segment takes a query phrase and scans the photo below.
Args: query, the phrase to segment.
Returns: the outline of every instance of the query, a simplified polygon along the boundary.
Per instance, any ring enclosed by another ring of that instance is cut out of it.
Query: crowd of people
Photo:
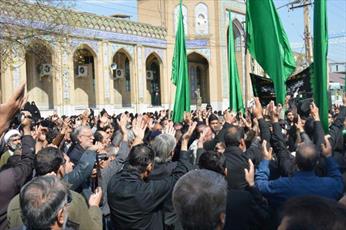
[[[287,97],[285,105],[275,105],[273,101],[264,106],[258,98],[254,98],[254,104],[242,113],[230,111],[215,111],[209,106],[186,113],[182,122],[171,122],[171,111],[164,110],[153,113],[134,114],[126,112],[119,114],[109,114],[105,109],[96,115],[91,108],[76,116],[54,115],[44,118],[26,102],[25,87],[25,83],[16,90],[11,98],[0,106],[0,132],[1,136],[0,159],[0,229],[17,229],[38,230],[55,229],[105,230],[140,229],[183,229],[187,230],[200,229],[278,229],[282,230],[319,229],[342,230],[346,225],[346,198],[343,198],[346,178],[346,166],[344,124],[346,116],[346,95],[343,106],[331,106],[328,133],[324,133],[319,116],[319,110],[312,100],[299,100]]]

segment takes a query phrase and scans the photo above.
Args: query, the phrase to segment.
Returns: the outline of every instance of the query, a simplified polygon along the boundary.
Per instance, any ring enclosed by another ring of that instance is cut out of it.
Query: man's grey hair
[[[78,137],[82,131],[86,129],[90,129],[90,127],[86,126],[80,126],[76,128],[75,128],[73,132],[72,133],[71,138],[73,142],[79,142],[78,139]]]
[[[155,157],[154,161],[157,163],[162,163],[170,161],[172,158],[172,153],[176,145],[176,141],[175,137],[169,134],[161,134],[157,136],[156,136],[152,142],[151,145],[155,153]]]
[[[227,188],[227,183],[224,177],[220,174],[209,170],[202,169],[200,170],[194,170],[189,172],[180,178],[176,184],[173,191],[173,205],[184,230],[197,229],[207,229],[205,230],[215,229],[220,223],[220,215],[226,212]]]
[[[51,226],[56,222],[56,218],[58,213],[64,206],[67,202],[67,199],[69,191],[67,187],[58,177],[54,176],[43,176],[35,178],[29,182],[22,188],[19,196],[23,222],[28,229],[51,229]]]

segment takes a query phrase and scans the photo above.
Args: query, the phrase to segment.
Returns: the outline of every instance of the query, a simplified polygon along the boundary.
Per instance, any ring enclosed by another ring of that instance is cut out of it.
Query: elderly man
[[[66,229],[66,226],[68,214],[68,209],[71,202],[72,201],[70,195],[68,188],[61,180],[54,176],[43,176],[35,178],[22,188],[20,195],[20,205],[22,212],[23,221],[26,229],[30,230],[33,229],[50,229],[59,230]]]
[[[72,162],[76,165],[77,165],[79,161],[85,150],[86,150],[93,145],[94,136],[93,135],[92,131],[89,127],[85,126],[81,126],[77,128],[73,131],[72,137],[74,142],[73,144],[68,151],[68,154]]]
[[[20,155],[21,153],[21,135],[19,131],[15,129],[11,129],[6,133],[4,137],[4,141],[8,149],[8,150],[1,155],[0,164],[0,168],[7,163],[8,160],[11,156],[16,155]]]
[[[204,230],[219,229],[223,229],[225,219],[227,195],[227,183],[224,177],[220,174],[213,171],[203,169],[201,170],[195,170],[191,171],[179,179],[174,188],[173,193],[173,204],[177,215],[184,229],[199,229]]]

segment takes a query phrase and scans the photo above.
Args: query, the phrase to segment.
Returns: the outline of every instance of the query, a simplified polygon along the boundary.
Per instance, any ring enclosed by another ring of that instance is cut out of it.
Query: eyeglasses
[[[70,192],[71,191],[68,191],[67,196],[66,203],[64,204],[62,209],[68,208],[71,204],[72,202],[72,196]]]
[[[72,195],[70,191],[68,191],[67,198],[67,204],[70,204],[72,201]]]

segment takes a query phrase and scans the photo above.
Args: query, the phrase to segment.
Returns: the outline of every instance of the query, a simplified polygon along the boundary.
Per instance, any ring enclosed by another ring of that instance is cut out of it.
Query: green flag
[[[186,52],[185,41],[185,37],[183,20],[182,9],[182,1],[180,1],[180,6],[178,22],[173,60],[172,67],[172,74],[171,79],[174,85],[176,85],[176,91],[174,103],[173,114],[173,122],[179,122],[183,121],[184,111],[190,111],[190,90],[188,74],[188,65]]]
[[[238,70],[236,61],[234,45],[233,29],[231,17],[231,13],[229,10],[229,22],[228,43],[228,58],[229,80],[229,105],[231,110],[237,112],[242,111],[240,112],[244,113],[244,106],[242,96],[241,86],[239,80]]]
[[[329,111],[328,102],[328,93],[327,70],[327,64],[328,42],[327,22],[326,7],[326,0],[315,0],[314,5],[314,30],[313,32],[314,36],[313,41],[314,69],[312,79],[312,85],[314,100],[315,104],[319,107],[320,117],[325,132],[328,132],[328,109]]]
[[[293,54],[290,47],[288,39],[274,5],[272,0],[246,0],[246,11],[247,47],[253,58],[260,64],[263,69],[270,77],[273,80],[276,97],[276,102],[283,104],[285,100],[286,90],[285,82],[287,79],[295,69],[295,62]]]

